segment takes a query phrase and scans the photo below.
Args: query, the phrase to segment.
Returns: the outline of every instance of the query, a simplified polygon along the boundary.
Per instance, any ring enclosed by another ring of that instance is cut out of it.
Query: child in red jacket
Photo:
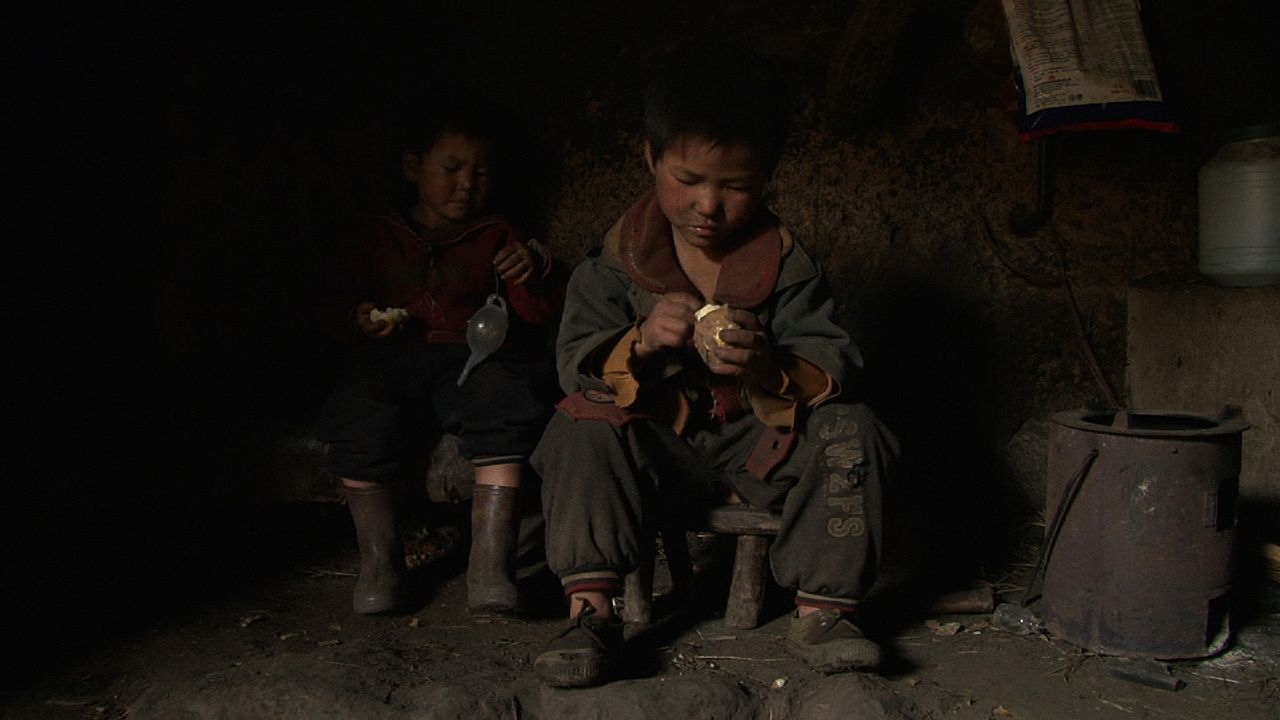
[[[407,209],[363,217],[339,255],[337,300],[349,334],[366,340],[367,350],[326,401],[320,416],[321,439],[328,444],[327,466],[340,480],[356,527],[361,563],[353,595],[353,610],[364,615],[392,611],[403,603],[403,550],[396,526],[395,484],[403,470],[406,425],[425,411],[442,431],[457,433],[463,456],[473,463],[475,476],[471,550],[468,571],[468,604],[474,612],[516,612],[520,605],[514,579],[517,494],[526,460],[539,439],[555,398],[543,391],[553,373],[540,331],[554,330],[563,301],[566,272],[536,241],[527,239],[502,217],[491,213],[497,145],[496,118],[474,108],[457,105],[437,109],[421,123],[402,153],[400,171],[415,191]],[[463,372],[473,354],[467,343],[468,321],[482,308],[510,315],[500,348]]]

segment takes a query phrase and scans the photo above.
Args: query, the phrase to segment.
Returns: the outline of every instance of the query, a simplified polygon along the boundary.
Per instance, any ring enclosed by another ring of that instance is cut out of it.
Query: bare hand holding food
[[[745,382],[773,391],[779,391],[782,386],[782,376],[772,345],[764,328],[755,315],[747,311],[725,307],[721,310],[709,311],[698,324],[707,323],[704,335],[708,338],[705,354],[700,343],[699,350],[712,373],[739,378]]]
[[[357,327],[366,336],[377,339],[387,338],[394,334],[408,317],[408,311],[401,308],[389,308],[385,310],[378,309],[374,303],[366,301],[360,303],[356,306],[354,316]]]

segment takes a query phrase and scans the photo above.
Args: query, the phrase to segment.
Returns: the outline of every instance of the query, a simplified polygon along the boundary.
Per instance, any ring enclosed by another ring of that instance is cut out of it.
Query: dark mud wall
[[[1002,32],[989,4],[955,0],[921,4],[898,34],[877,101],[856,118],[843,118],[823,85],[855,3],[705,3],[556,9],[418,8],[398,12],[192,20],[162,56],[164,106],[155,135],[171,165],[159,203],[165,240],[157,245],[150,321],[156,326],[160,364],[220,390],[192,389],[199,399],[226,406],[226,391],[278,413],[307,408],[327,379],[304,309],[333,229],[345,214],[364,206],[386,181],[385,123],[403,102],[438,84],[476,78],[504,100],[522,147],[508,210],[569,260],[578,260],[648,181],[639,156],[639,99],[643,70],[658,51],[683,38],[711,36],[748,41],[775,57],[792,77],[802,99],[795,135],[776,177],[772,205],[827,265],[848,322],[864,344],[878,404],[903,432],[961,467],[1011,437],[1026,420],[1106,395],[1083,358],[1063,276],[1064,266],[1104,381],[1123,399],[1124,288],[1137,281],[1193,275],[1195,259],[1195,171],[1210,151],[1212,132],[1275,114],[1275,84],[1261,67],[1266,15],[1257,3],[1204,10],[1167,4],[1146,9],[1151,42],[1173,109],[1188,132],[1178,136],[1123,132],[1061,138],[1051,222],[1027,237],[1009,232],[1010,215],[1036,202],[1037,147],[1018,142],[1007,65],[973,53],[975,29]]]
[[[793,140],[777,172],[771,204],[827,267],[846,321],[865,348],[871,400],[902,437],[908,460],[901,498],[931,527],[935,564],[962,579],[1006,546],[1003,531],[1017,507],[1042,505],[1034,421],[1105,395],[1100,377],[1123,399],[1125,289],[1133,283],[1194,276],[1196,231],[1195,173],[1220,129],[1279,116],[1274,66],[1266,65],[1277,14],[1264,2],[1144,4],[1150,42],[1171,105],[1187,132],[1177,137],[1131,132],[1061,138],[1052,219],[1027,237],[1009,232],[1010,214],[1036,201],[1037,148],[1019,143],[997,13],[970,0],[922,2],[885,53],[885,78],[868,111],[853,117],[828,103],[825,80],[856,1],[559,4],[549,7],[446,3],[342,11],[187,9],[165,17],[103,17],[73,29],[43,21],[31,57],[49,76],[37,93],[42,107],[76,130],[30,151],[60,195],[54,207],[128,211],[129,229],[108,234],[81,220],[55,238],[73,251],[39,263],[27,297],[88,296],[95,301],[60,319],[68,347],[33,355],[33,375],[60,392],[40,395],[23,422],[35,438],[18,458],[35,482],[14,496],[22,512],[10,548],[37,592],[33,602],[54,614],[89,587],[108,587],[128,606],[138,591],[160,606],[171,599],[146,563],[199,536],[195,550],[163,572],[181,572],[217,550],[225,511],[256,490],[265,438],[309,423],[339,364],[332,348],[310,328],[308,310],[335,227],[385,188],[387,119],[422,88],[468,79],[485,83],[505,102],[519,147],[508,211],[564,257],[576,262],[649,181],[639,156],[639,102],[644,68],[658,52],[684,38],[742,39],[773,56],[792,78],[801,98]],[[60,272],[69,287],[52,290],[38,278]],[[1083,360],[1082,339],[1097,357],[1098,374]]]

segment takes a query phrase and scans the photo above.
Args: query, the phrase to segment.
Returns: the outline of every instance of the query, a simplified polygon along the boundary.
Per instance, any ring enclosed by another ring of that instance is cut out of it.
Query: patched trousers
[[[771,572],[780,586],[797,590],[797,603],[843,609],[856,605],[873,583],[882,546],[882,484],[898,454],[898,442],[866,405],[830,403],[809,412],[788,456],[759,477],[760,462],[750,462],[766,429],[753,415],[678,436],[666,424],[638,418],[617,426],[602,420],[576,420],[562,411],[555,413],[530,461],[542,478],[549,567],[559,576],[566,590],[620,588],[622,578],[636,567],[642,555],[641,543],[651,541],[645,530],[658,526],[664,514],[679,522],[707,508],[716,481],[727,483],[748,503],[781,514],[781,529],[770,551]]]

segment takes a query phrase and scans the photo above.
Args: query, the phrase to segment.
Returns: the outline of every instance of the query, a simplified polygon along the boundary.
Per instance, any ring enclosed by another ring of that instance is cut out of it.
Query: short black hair
[[[488,95],[461,88],[446,88],[425,94],[403,115],[398,134],[400,150],[420,154],[428,152],[444,133],[455,132],[493,143],[496,148],[504,144],[503,128],[498,101]]]
[[[742,46],[719,42],[701,42],[681,46],[667,55],[658,65],[649,85],[644,110],[644,132],[654,159],[659,158],[675,142],[684,137],[695,137],[721,144],[742,144],[761,152],[770,172],[775,167],[782,153],[789,132],[792,108],[790,89],[780,73],[761,56]]]
[[[457,133],[489,143],[493,149],[496,161],[489,174],[494,183],[489,205],[496,207],[505,204],[504,189],[508,184],[506,164],[503,159],[510,147],[500,102],[495,97],[478,92],[471,88],[450,85],[420,90],[409,101],[403,101],[390,126],[386,146],[385,193],[392,205],[405,211],[419,200],[414,184],[404,179],[401,169],[402,154],[407,152],[420,156],[430,151],[444,134]]]

